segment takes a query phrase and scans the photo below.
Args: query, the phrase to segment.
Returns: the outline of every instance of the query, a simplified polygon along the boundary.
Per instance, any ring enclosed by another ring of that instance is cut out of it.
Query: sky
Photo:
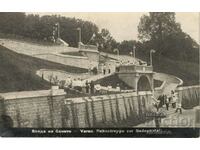
[[[119,42],[125,40],[138,40],[137,36],[138,34],[137,27],[139,23],[140,19],[141,16],[148,13],[135,13],[137,12],[131,13],[91,13],[81,12],[79,13],[71,12],[69,13],[37,13],[40,15],[44,15],[51,14],[49,15],[55,14],[68,17],[72,17],[79,18],[85,20],[90,21],[96,24],[100,29],[104,28],[108,29],[113,37]],[[190,13],[178,12],[180,13],[176,13],[176,21],[180,23],[181,25],[182,30],[191,36],[195,41],[199,43],[199,23],[199,13],[195,13],[195,12]]]

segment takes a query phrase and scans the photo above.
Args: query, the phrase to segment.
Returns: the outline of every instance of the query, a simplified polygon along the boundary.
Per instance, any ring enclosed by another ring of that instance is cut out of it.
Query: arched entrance
[[[151,87],[150,83],[147,77],[148,76],[142,75],[139,79],[137,83],[137,91],[151,91],[152,90]]]

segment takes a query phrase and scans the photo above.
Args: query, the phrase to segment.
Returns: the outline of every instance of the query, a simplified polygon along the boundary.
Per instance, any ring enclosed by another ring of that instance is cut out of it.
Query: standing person
[[[166,103],[165,102],[164,98],[165,100],[164,94],[159,96],[160,97],[159,101],[160,99],[160,107],[164,107],[162,106]]]
[[[169,99],[165,94],[165,101],[166,109],[169,110]]]
[[[156,128],[159,128],[161,123],[161,115],[159,111],[156,111],[155,114],[154,119]]]
[[[72,88],[73,81],[71,77],[69,75],[68,80],[68,84],[69,82],[68,87],[71,88]]]
[[[87,80],[85,84],[86,86],[86,93],[89,93],[89,84]]]
[[[178,101],[177,106],[175,113],[179,112],[178,111],[179,109],[181,115],[182,113],[182,106],[180,101],[179,103]]]
[[[100,94],[101,86],[100,84],[96,84],[95,87],[95,91],[96,89],[95,93]]]
[[[120,86],[118,83],[116,87],[117,91],[121,91]]]
[[[106,67],[104,63],[103,68],[103,73],[105,76],[106,72]]]
[[[108,74],[110,74],[111,73],[110,64],[108,66]]]
[[[90,90],[91,94],[94,94],[94,82],[92,80],[90,83]]]
[[[111,72],[111,69],[109,67],[108,69],[108,74],[112,73]]]
[[[161,94],[158,98],[159,103],[158,106],[160,109],[162,106],[162,100],[163,96]]]
[[[171,104],[172,102],[172,107],[175,108],[176,108],[176,96],[174,91],[172,89],[171,94],[172,100]]]

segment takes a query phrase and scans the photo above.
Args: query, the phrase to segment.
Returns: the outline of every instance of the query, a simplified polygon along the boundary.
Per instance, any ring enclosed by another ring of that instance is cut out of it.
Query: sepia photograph
[[[7,137],[199,137],[200,117],[199,53],[200,43],[200,12],[195,12],[0,12],[0,137]]]

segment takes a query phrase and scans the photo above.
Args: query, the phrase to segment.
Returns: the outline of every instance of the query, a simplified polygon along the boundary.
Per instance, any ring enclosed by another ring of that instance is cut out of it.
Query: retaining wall
[[[178,87],[176,90],[176,91],[178,94],[178,101],[182,103],[182,107],[186,109],[190,109],[196,106],[200,105],[200,85],[197,85],[195,86]]]
[[[66,120],[66,123],[67,127],[77,127],[81,128],[88,127],[106,127],[104,126],[111,124],[115,124],[116,126],[119,124],[124,123],[128,120],[134,121],[131,123],[136,123],[141,121],[143,115],[144,117],[146,113],[146,112],[150,112],[152,107],[151,98],[152,93],[150,92],[139,92],[137,96],[137,93],[128,93],[118,94],[90,97],[70,99],[65,99],[65,106],[69,113],[69,118],[71,119]]]
[[[1,107],[3,107],[4,113],[3,111],[1,115],[5,115],[11,118],[11,119],[13,123],[13,127],[47,127],[45,128],[52,127],[62,127],[61,120],[61,116],[62,103],[65,96],[65,92],[62,90],[54,90],[53,94],[51,90],[43,90],[41,91],[36,91],[18,92],[4,93],[0,95],[4,98],[0,99]]]
[[[13,127],[27,127],[38,128],[43,127],[48,128],[52,127],[56,128],[69,127],[77,127],[81,128],[88,127],[98,127],[102,126],[107,127],[105,126],[111,123],[117,125],[126,122],[127,120],[131,120],[131,123],[138,123],[142,121],[142,116],[144,116],[147,111],[151,111],[151,98],[152,92],[127,93],[88,97],[72,98],[65,99],[65,94],[62,90],[57,92],[52,95],[51,90],[45,90],[43,91],[20,92],[14,93],[5,93],[0,95],[4,98],[0,98],[0,106],[3,107],[1,114],[10,117],[13,122]]]

